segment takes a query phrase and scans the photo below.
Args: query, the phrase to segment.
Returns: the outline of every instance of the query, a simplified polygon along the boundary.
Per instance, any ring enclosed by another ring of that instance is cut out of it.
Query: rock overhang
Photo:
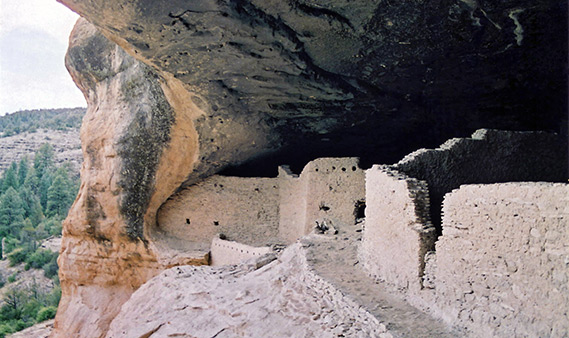
[[[565,31],[566,13],[561,11],[562,1],[548,1],[535,5],[522,1],[493,4],[481,4],[463,1],[389,3],[377,1],[202,1],[196,2],[174,1],[60,1],[82,15],[131,54],[159,71],[180,80],[192,96],[192,101],[205,112],[204,123],[198,127],[201,147],[210,147],[212,130],[220,130],[230,138],[237,136],[222,126],[224,120],[239,120],[238,124],[256,126],[260,130],[257,142],[265,143],[237,161],[226,161],[221,157],[204,158],[207,166],[216,166],[215,170],[292,144],[294,149],[300,144],[318,154],[305,155],[306,161],[323,156],[361,156],[364,163],[373,152],[371,163],[388,163],[421,146],[434,146],[451,137],[464,136],[481,127],[534,130],[543,129],[558,131],[566,109],[566,40],[560,30]],[[358,143],[356,153],[347,153]],[[230,140],[221,147],[232,147]],[[520,24],[524,30],[520,41]]]

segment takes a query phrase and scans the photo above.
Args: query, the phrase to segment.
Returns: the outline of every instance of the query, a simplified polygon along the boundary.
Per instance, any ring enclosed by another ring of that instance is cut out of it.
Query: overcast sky
[[[70,10],[54,0],[0,0],[0,115],[26,109],[53,108],[86,106],[84,98],[73,82],[64,65],[64,57],[67,47],[69,34],[78,16]]]

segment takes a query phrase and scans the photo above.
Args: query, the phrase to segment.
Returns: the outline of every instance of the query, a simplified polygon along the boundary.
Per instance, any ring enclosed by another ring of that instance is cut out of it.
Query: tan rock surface
[[[181,336],[190,337],[335,337],[341,334],[352,337],[390,337],[384,325],[309,269],[304,250],[299,243],[286,250],[277,261],[255,270],[254,263],[220,268],[183,266],[169,269],[140,288],[124,306],[111,325],[107,337]]]
[[[55,324],[54,337],[96,337],[104,334],[110,321],[135,289],[170,264],[188,263],[207,264],[207,256],[195,257],[177,256],[173,262],[167,251],[161,250],[157,257],[156,244],[148,240],[158,207],[178,188],[192,170],[197,153],[195,131],[190,120],[196,113],[196,108],[179,105],[175,99],[177,92],[150,69],[131,58],[117,46],[98,35],[96,29],[85,21],[79,21],[72,35],[67,64],[74,79],[87,98],[89,105],[81,130],[82,149],[85,159],[81,173],[82,181],[79,193],[64,223],[62,247],[59,262],[63,294]],[[169,104],[165,91],[173,102]]]
[[[53,329],[54,320],[50,320],[45,322],[39,323],[33,326],[19,332],[10,335],[7,337],[14,338],[45,338],[49,337]]]

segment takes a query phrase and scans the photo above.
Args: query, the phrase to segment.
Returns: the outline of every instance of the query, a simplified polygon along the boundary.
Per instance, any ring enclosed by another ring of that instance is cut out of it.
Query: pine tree
[[[14,188],[10,187],[0,198],[0,237],[9,237],[18,238],[20,230],[23,225],[24,218],[23,217],[24,211],[23,204],[18,194]]]
[[[36,174],[39,179],[48,171],[54,166],[54,152],[53,148],[49,143],[45,143],[36,151],[34,159],[34,167]]]
[[[19,185],[18,183],[17,172],[17,163],[13,161],[9,168],[4,174],[3,179],[2,192],[6,191],[11,187],[15,189],[17,189]]]
[[[27,174],[29,170],[29,161],[27,156],[24,156],[20,161],[18,165],[18,181],[20,187],[24,184]]]
[[[53,216],[57,215],[61,216],[65,216],[73,200],[74,194],[72,187],[72,183],[69,179],[66,171],[64,167],[58,169],[54,176],[52,183],[47,192],[47,199],[46,214],[49,216]]]
[[[24,185],[19,189],[19,195],[23,203],[24,213],[24,218],[28,218],[32,223],[33,227],[37,227],[44,217],[39,199],[32,191],[28,186]]]
[[[41,177],[39,187],[39,193],[40,203],[43,209],[47,211],[48,191],[51,186],[52,186],[53,180],[53,174],[50,169],[44,172],[44,173]]]
[[[34,195],[39,196],[40,194],[40,180],[37,175],[34,167],[30,167],[28,171],[26,177],[24,181],[24,187],[29,188],[30,190]]]
[[[19,235],[21,244],[27,251],[32,252],[37,249],[36,236],[36,229],[32,225],[31,221],[26,218],[22,224],[22,228]]]

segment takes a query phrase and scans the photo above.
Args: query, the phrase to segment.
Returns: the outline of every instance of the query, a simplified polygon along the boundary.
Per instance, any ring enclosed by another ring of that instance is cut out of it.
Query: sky
[[[68,43],[69,35],[78,16],[70,10],[55,0],[0,0],[0,115],[21,110],[47,108],[85,107],[86,103],[84,97],[73,82],[64,65],[64,58]]]

